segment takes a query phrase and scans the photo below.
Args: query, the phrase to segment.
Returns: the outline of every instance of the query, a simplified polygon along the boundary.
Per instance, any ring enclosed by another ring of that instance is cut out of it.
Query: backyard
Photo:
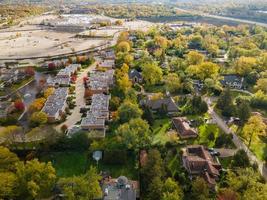
[[[124,175],[132,179],[137,179],[137,172],[135,160],[134,156],[128,156],[125,164],[105,164],[101,159],[98,165],[91,155],[89,155],[87,151],[67,151],[65,152],[54,152],[41,156],[40,160],[45,162],[51,161],[56,171],[58,177],[71,177],[71,176],[84,174],[87,170],[92,165],[97,167],[99,172],[109,172],[112,177],[116,178],[122,175]]]

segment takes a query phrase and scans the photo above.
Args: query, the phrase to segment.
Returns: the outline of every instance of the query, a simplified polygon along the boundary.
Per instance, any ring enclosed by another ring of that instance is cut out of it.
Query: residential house
[[[114,70],[108,70],[104,72],[98,71],[94,71],[90,73],[89,78],[87,81],[87,84],[90,89],[94,95],[95,94],[108,93],[109,89],[109,85],[110,87],[113,83],[113,80]]]
[[[191,127],[190,124],[190,123],[186,118],[182,117],[175,117],[177,118],[173,118],[172,121],[173,126],[176,130],[178,134],[182,139],[193,138],[197,137],[198,136],[197,131],[197,130]]]
[[[105,136],[105,129],[106,131],[105,124],[105,120],[106,122],[109,118],[109,103],[110,97],[109,95],[101,94],[94,94],[92,97],[92,102],[89,110],[86,117],[82,119],[81,126],[82,129],[91,131],[94,130],[99,131],[103,133],[102,135]]]
[[[244,78],[240,76],[232,74],[228,74],[230,75],[223,75],[223,80],[220,81],[221,83],[224,87],[228,87],[236,89],[242,89],[243,87]]]
[[[68,94],[68,88],[64,87],[60,87],[62,88],[57,88],[52,95],[49,96],[42,110],[42,112],[46,113],[48,118],[48,121],[51,122],[55,122],[61,120],[62,116],[65,114],[65,110],[67,107],[67,102],[66,102]]]
[[[141,104],[147,106],[155,112],[156,111],[161,111],[165,112],[169,114],[173,114],[179,112],[178,106],[176,104],[173,98],[171,97],[165,97],[167,98],[162,98],[154,100],[155,99],[150,99],[142,101]]]
[[[131,80],[133,84],[138,83],[142,83],[143,81],[142,74],[135,69],[131,69],[133,70],[130,70],[128,75],[130,80]]]
[[[102,187],[103,192],[104,196],[103,199],[106,200],[137,200],[135,199],[139,198],[139,185],[137,181],[129,180],[127,177],[123,176],[118,177],[120,178],[114,179],[108,177],[103,180]]]
[[[197,176],[203,177],[211,188],[215,188],[216,182],[219,178],[221,167],[221,166],[205,147],[201,145],[193,145],[191,146],[187,146],[183,151],[182,159],[183,163],[183,167],[186,169],[190,176],[190,178],[194,178],[192,177]]]
[[[99,67],[104,68],[109,70],[114,68],[115,66],[115,60],[106,60],[99,62]]]

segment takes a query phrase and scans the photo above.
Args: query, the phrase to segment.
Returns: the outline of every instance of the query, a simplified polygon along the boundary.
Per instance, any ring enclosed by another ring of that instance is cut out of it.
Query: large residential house
[[[158,111],[162,111],[166,112],[171,115],[172,114],[177,113],[179,111],[178,107],[175,102],[173,98],[171,97],[165,97],[167,98],[162,98],[154,100],[155,99],[148,99],[141,102],[141,106],[142,105],[149,107],[152,111],[156,112]]]
[[[135,69],[131,69],[133,70],[130,70],[128,75],[130,80],[131,80],[133,84],[138,83],[142,83],[143,81],[142,74]]]
[[[56,76],[56,77],[48,79],[47,82],[48,86],[49,86],[53,87],[58,86],[68,87],[70,85],[71,81],[71,76],[76,73],[81,66],[80,64],[71,64],[65,68],[60,70]]]
[[[176,117],[172,119],[172,122],[173,126],[176,130],[178,134],[182,139],[193,138],[197,137],[198,136],[197,131],[195,128],[190,127],[190,123],[186,118],[182,117]]]
[[[68,88],[64,87],[60,87],[60,88],[55,89],[54,93],[48,97],[48,98],[42,110],[42,112],[46,113],[48,118],[48,121],[51,122],[55,122],[61,120],[62,116],[65,114],[65,110],[67,107],[67,102],[66,102],[68,94]]]
[[[82,119],[81,126],[82,129],[91,131],[95,130],[103,133],[102,136],[103,138],[105,135],[105,129],[106,131],[105,124],[105,120],[106,122],[109,118],[109,103],[110,97],[109,95],[101,94],[94,94],[92,97],[92,102],[89,110],[86,117]]]
[[[215,188],[216,182],[219,178],[221,167],[221,166],[204,146],[200,145],[194,145],[190,146],[187,146],[183,151],[182,159],[183,163],[183,167],[187,170],[191,178],[195,177],[193,176],[198,176],[203,177],[211,188]]]
[[[238,89],[242,89],[243,87],[244,78],[240,76],[236,75],[229,74],[231,75],[225,75],[223,76],[223,80],[221,80],[221,84],[225,87],[228,87]]]
[[[119,178],[115,179],[108,177],[103,180],[102,187],[103,193],[104,195],[103,200],[136,200],[139,196],[139,185],[137,181],[129,180],[128,179],[128,178],[124,176],[120,176]]]
[[[109,89],[109,85],[110,87],[113,83],[113,80],[114,70],[111,69],[104,72],[100,71],[94,71],[90,73],[89,78],[87,82],[88,87],[89,87],[93,94],[95,94],[108,93]]]

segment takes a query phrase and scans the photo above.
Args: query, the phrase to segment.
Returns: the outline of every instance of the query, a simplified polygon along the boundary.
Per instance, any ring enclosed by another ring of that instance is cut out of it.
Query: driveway
[[[237,149],[233,149],[219,148],[214,148],[214,150],[220,153],[220,156],[219,157],[225,158],[226,157],[230,157],[234,156],[237,151]]]
[[[83,82],[83,78],[87,76],[88,72],[93,71],[100,59],[96,58],[96,62],[87,68],[81,70],[83,71],[79,72],[75,85],[75,97],[76,106],[71,111],[72,113],[67,118],[64,122],[55,127],[57,131],[62,131],[59,129],[63,126],[61,125],[66,125],[68,128],[74,125],[79,121],[81,120],[82,115],[80,112],[80,108],[82,108],[86,106],[84,98],[84,94],[85,90]]]

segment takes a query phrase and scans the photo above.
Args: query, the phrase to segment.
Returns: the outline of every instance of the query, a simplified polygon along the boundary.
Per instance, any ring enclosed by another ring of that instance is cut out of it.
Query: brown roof
[[[215,181],[218,177],[220,173],[219,172],[220,168],[221,170],[221,165],[215,161],[211,155],[210,155],[209,151],[205,149],[202,145],[194,145],[190,146],[187,146],[183,153],[183,162],[184,166],[191,175],[196,175],[203,176],[203,177],[209,184],[209,185],[213,187],[216,183]]]
[[[156,110],[164,108],[165,105],[167,111],[170,112],[178,112],[179,110],[176,104],[172,98],[170,97],[161,99],[153,100],[147,100],[146,105],[152,109],[152,110]]]
[[[188,120],[185,119],[187,118],[177,117],[172,119],[172,122],[174,126],[181,138],[190,138],[199,136],[197,135],[197,131],[193,128],[190,127]]]

